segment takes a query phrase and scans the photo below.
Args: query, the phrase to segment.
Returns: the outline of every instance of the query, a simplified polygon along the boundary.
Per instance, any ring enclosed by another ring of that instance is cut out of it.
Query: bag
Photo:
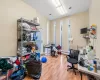
[[[30,61],[26,63],[26,68],[28,72],[28,75],[33,78],[35,79],[39,79],[41,75],[42,65],[43,64],[39,61],[33,60],[28,60]]]
[[[23,80],[25,77],[26,76],[24,68],[20,66],[19,70],[12,72],[14,73],[10,76],[11,80]]]

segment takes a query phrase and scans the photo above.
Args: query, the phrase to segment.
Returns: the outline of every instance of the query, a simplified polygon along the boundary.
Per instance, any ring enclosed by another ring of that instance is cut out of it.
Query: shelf
[[[90,37],[84,37],[82,38],[89,39],[90,39]]]
[[[21,42],[26,43],[33,42],[34,43],[39,42],[43,43],[42,42],[41,40],[38,40],[34,41],[18,41]]]
[[[40,52],[40,50],[35,50],[35,52]]]
[[[30,52],[31,53],[28,52],[26,53],[21,55],[24,56],[32,53]]]
[[[30,54],[32,54],[32,52],[28,52],[24,54],[21,55],[24,56]],[[33,52],[40,52],[40,50],[36,50]]]
[[[33,32],[41,32],[38,30],[24,30],[22,31]],[[19,28],[18,31],[21,31]]]
[[[30,25],[36,26],[40,26],[40,24],[39,23],[35,23],[31,21],[21,18],[16,21],[20,22],[24,22]]]
[[[96,39],[98,38],[88,37],[84,37],[82,38],[89,39]]]

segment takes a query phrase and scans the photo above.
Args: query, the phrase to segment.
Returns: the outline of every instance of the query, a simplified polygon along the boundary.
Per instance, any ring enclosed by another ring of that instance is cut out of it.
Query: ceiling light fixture
[[[61,15],[63,15],[67,13],[65,12],[63,7],[61,6],[57,8],[57,9]]]
[[[61,15],[63,15],[67,13],[66,9],[63,7],[60,1],[61,0],[52,0],[53,4],[54,4]]]
[[[62,5],[61,4],[59,0],[52,0],[53,4],[57,7]]]

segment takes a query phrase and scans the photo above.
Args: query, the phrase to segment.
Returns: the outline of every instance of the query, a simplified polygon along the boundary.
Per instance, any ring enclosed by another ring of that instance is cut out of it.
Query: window
[[[47,23],[47,44],[49,44],[49,20]]]
[[[70,20],[68,20],[68,51],[70,48],[70,41],[71,33],[70,24]]]
[[[54,22],[54,44],[56,44],[56,22]]]
[[[62,46],[62,33],[63,21],[60,21],[60,46]]]

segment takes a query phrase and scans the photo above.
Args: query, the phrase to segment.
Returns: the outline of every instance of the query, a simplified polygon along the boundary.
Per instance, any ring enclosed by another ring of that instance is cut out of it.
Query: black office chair
[[[74,64],[78,64],[78,58],[79,52],[80,51],[71,49],[70,51],[70,55],[67,55],[67,61],[73,65],[68,67],[71,67],[67,69],[67,71],[71,69],[72,69],[76,76],[76,72],[77,68],[75,68]]]

